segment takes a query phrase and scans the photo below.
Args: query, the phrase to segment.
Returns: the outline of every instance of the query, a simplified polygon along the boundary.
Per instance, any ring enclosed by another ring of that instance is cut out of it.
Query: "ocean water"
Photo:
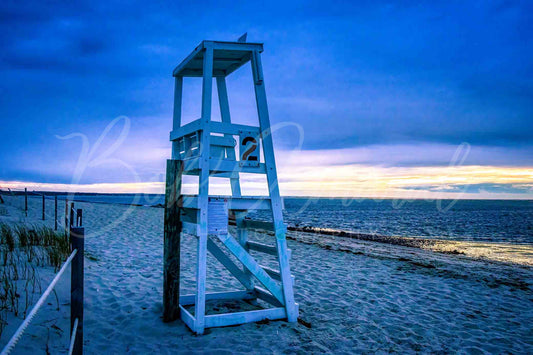
[[[425,200],[359,199],[297,198],[285,197],[284,221],[290,225],[301,227],[305,226],[386,235],[446,239],[453,240],[489,242],[497,242],[533,245],[533,201],[499,200],[451,200],[429,201]],[[152,206],[164,203],[164,195],[148,194],[77,194],[74,200],[104,203],[135,204]],[[257,219],[268,219],[268,215],[263,212],[257,212]]]

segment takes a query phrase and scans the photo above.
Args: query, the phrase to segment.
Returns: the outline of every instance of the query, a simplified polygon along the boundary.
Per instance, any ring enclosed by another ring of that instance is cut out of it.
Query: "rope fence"
[[[70,264],[71,267],[71,321],[70,319],[71,329],[70,344],[68,354],[83,354],[83,306],[84,284],[84,238],[85,232],[82,223],[82,209],[74,210],[74,203],[66,200],[65,211],[65,223],[63,227],[67,233],[64,234],[70,239],[71,253],[59,271],[54,277],[47,288],[1,352],[0,355],[8,355],[15,347],[27,328],[67,269]],[[55,196],[55,229],[57,230],[58,223],[57,216],[57,196]],[[42,194],[43,198],[43,221],[45,216],[44,211],[45,206],[44,201],[44,194]],[[24,192],[25,199],[27,208],[27,191]]]
[[[72,355],[73,354],[74,346],[75,346],[76,334],[78,328],[79,320],[77,317],[74,322],[74,324],[73,328],[71,332],[71,338],[68,355]]]
[[[67,268],[70,264],[77,253],[75,249],[67,259],[64,264],[60,270],[56,275],[45,291],[41,296],[37,302],[23,322],[16,331],[4,348],[0,354],[1,355],[6,355],[10,353],[14,348],[22,336],[24,332],[44,303]]]

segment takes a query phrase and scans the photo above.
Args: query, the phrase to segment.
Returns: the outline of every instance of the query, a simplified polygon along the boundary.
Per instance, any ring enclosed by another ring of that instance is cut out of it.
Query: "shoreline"
[[[418,237],[391,236],[325,229],[310,227],[294,227],[288,226],[286,230],[297,232],[309,233],[357,240],[378,243],[429,250],[439,253],[469,257],[476,260],[483,260],[495,262],[503,262],[510,263],[520,266],[533,267],[533,245],[523,244],[470,241],[437,239]]]
[[[438,237],[414,236],[388,235],[343,230],[310,226],[303,226],[287,225],[287,231],[341,238],[346,238],[354,240],[414,248],[433,251],[437,253],[461,256],[470,258],[474,260],[509,263],[521,267],[533,267],[533,244],[524,243],[492,242],[471,240],[443,239]],[[138,204],[102,201],[93,201],[78,199],[74,199],[73,202],[117,206],[163,209],[165,205],[159,204]],[[40,198],[30,194],[29,198]],[[95,193],[89,195],[107,195]],[[230,226],[235,221],[230,219]],[[115,195],[129,195],[127,194],[112,194]],[[53,200],[51,197],[46,200]]]
[[[533,267],[533,244],[477,241],[473,240],[458,240],[434,238],[429,238],[421,236],[410,236],[384,235],[341,230],[309,226],[305,226],[301,227],[292,225],[287,225],[287,231],[314,234],[318,236],[328,236],[352,239],[362,241],[386,244],[428,250],[438,253],[462,256],[477,260],[508,263],[522,267]],[[131,204],[112,202],[74,200],[74,202],[102,204],[107,205],[128,206],[150,208],[158,208],[163,209],[164,205],[160,204],[152,205]],[[230,225],[234,225],[234,220],[230,219]]]

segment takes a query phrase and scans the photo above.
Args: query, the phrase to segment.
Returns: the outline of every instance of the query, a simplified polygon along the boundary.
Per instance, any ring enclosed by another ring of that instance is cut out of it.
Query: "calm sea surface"
[[[434,201],[416,200],[412,201],[384,199],[378,200],[362,199],[294,198],[285,198],[285,221],[290,225],[326,228],[376,234],[473,241],[498,242],[533,245],[533,201],[493,200],[462,200],[456,201],[448,200]],[[164,203],[164,195],[146,194],[142,195],[124,194],[78,194],[75,199],[80,201],[127,204],[156,205]],[[258,218],[267,218],[267,215],[258,214]]]

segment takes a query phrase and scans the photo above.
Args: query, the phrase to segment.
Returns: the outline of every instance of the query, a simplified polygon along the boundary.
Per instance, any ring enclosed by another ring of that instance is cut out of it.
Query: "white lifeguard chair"
[[[167,179],[165,225],[165,288],[176,290],[176,272],[179,286],[179,238],[177,244],[167,235],[180,235],[180,230],[197,236],[196,294],[179,296],[179,307],[174,310],[192,331],[201,335],[205,328],[234,325],[265,320],[285,319],[294,323],[298,317],[298,305],[294,302],[293,283],[289,265],[290,253],[285,242],[286,226],[283,221],[282,210],[283,206],[279,190],[261,60],[263,44],[242,42],[240,38],[239,42],[204,41],[174,69],[175,85],[173,128],[170,137],[172,143],[172,158],[167,165]],[[258,116],[258,127],[231,123],[225,77],[250,61],[251,65]],[[206,260],[208,251],[243,285],[243,289],[226,292],[206,293]],[[201,118],[181,126],[182,90],[184,77],[203,77]],[[227,300],[231,299],[261,299],[272,307],[257,310],[218,314],[206,314],[206,300]],[[259,197],[241,196],[239,173],[266,174],[269,196]],[[229,178],[232,196],[209,196],[209,177]],[[182,175],[199,175],[199,195],[189,196],[180,194]],[[271,245],[248,240],[248,229],[266,229],[274,232]],[[276,255],[279,270],[261,266],[251,254],[249,250]],[[211,121],[211,109],[213,76],[216,80],[222,121]],[[267,210],[272,212],[272,222],[253,221],[245,217],[251,210]],[[237,232],[235,237],[228,230],[228,216],[235,217]],[[165,290],[164,306],[172,307],[172,297]],[[186,309],[194,304],[194,315]],[[260,158],[261,149],[264,156],[264,163]],[[178,271],[174,270],[177,257]]]

